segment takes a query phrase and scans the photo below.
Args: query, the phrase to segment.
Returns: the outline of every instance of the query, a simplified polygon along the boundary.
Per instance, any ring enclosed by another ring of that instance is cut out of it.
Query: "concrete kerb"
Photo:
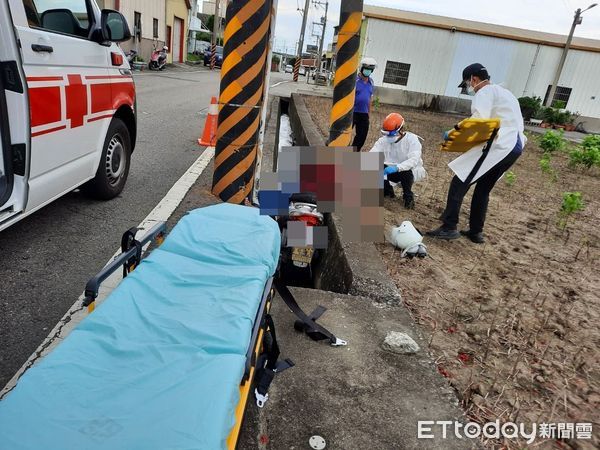
[[[330,214],[326,221],[329,231],[329,246],[325,255],[315,272],[316,288],[329,291],[367,297],[377,301],[392,304],[397,304],[401,303],[401,297],[394,283],[386,276],[387,272],[382,260],[373,243],[355,243],[346,241],[343,234],[342,217],[338,214]],[[289,109],[290,119],[297,145],[324,146],[325,142],[310,116],[302,96],[292,93]]]

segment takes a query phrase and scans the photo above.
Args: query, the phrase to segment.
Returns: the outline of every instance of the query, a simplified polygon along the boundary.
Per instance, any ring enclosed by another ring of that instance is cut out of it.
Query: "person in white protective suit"
[[[394,191],[391,183],[400,183],[403,191],[404,206],[408,209],[414,209],[415,204],[412,190],[413,182],[423,180],[426,176],[421,155],[422,146],[417,135],[403,130],[405,119],[398,113],[391,113],[385,118],[381,130],[382,136],[369,152],[384,152],[384,196],[395,197]]]
[[[484,151],[487,144],[476,146],[452,161],[449,166],[455,174],[450,184],[445,211],[441,217],[443,224],[438,228],[425,234],[433,237],[448,240],[455,239],[463,235],[476,243],[484,243],[483,231],[488,205],[490,192],[501,177],[520,157],[527,140],[524,134],[524,124],[518,101],[512,93],[503,87],[492,84],[487,69],[479,63],[468,65],[463,71],[463,80],[459,87],[467,87],[470,95],[474,95],[471,108],[473,118],[500,118],[500,128],[488,151]],[[457,228],[462,201],[472,184],[476,184],[471,204],[469,229],[458,232]]]

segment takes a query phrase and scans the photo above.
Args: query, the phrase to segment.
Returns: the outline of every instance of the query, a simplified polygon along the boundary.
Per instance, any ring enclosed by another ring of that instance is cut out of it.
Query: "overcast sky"
[[[586,9],[595,0],[484,0],[477,2],[470,0],[365,0],[365,4],[390,7],[406,10],[492,23],[568,35],[573,18],[574,12],[577,8]],[[275,38],[275,50],[283,51],[287,48],[288,53],[295,53],[295,47],[298,40],[303,17],[297,8],[304,8],[305,0],[278,0],[278,11]],[[583,13],[583,23],[576,28],[575,36],[600,39],[600,5]],[[333,26],[338,24],[340,0],[329,0],[329,10],[325,45],[332,41]],[[311,37],[313,28],[312,23],[318,21],[324,14],[324,8],[313,5],[311,0],[310,14],[307,26],[305,44],[316,44],[315,38]],[[321,27],[314,27],[316,33]],[[325,0],[316,0],[324,3]]]

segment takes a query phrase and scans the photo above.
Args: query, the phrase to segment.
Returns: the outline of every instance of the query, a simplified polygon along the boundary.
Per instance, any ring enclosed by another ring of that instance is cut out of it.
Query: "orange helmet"
[[[385,119],[382,126],[381,130],[382,134],[392,136],[396,135],[404,125],[404,118],[400,114],[396,113],[390,113]]]

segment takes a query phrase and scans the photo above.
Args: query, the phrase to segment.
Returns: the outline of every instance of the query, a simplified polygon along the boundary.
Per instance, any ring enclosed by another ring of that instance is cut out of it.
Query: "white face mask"
[[[394,144],[399,138],[399,136],[386,136],[386,141],[390,144]]]
[[[483,80],[474,86],[471,86],[470,81],[467,89],[467,95],[472,96],[474,96],[476,93],[475,88],[476,88],[483,83],[487,81],[488,80]]]

